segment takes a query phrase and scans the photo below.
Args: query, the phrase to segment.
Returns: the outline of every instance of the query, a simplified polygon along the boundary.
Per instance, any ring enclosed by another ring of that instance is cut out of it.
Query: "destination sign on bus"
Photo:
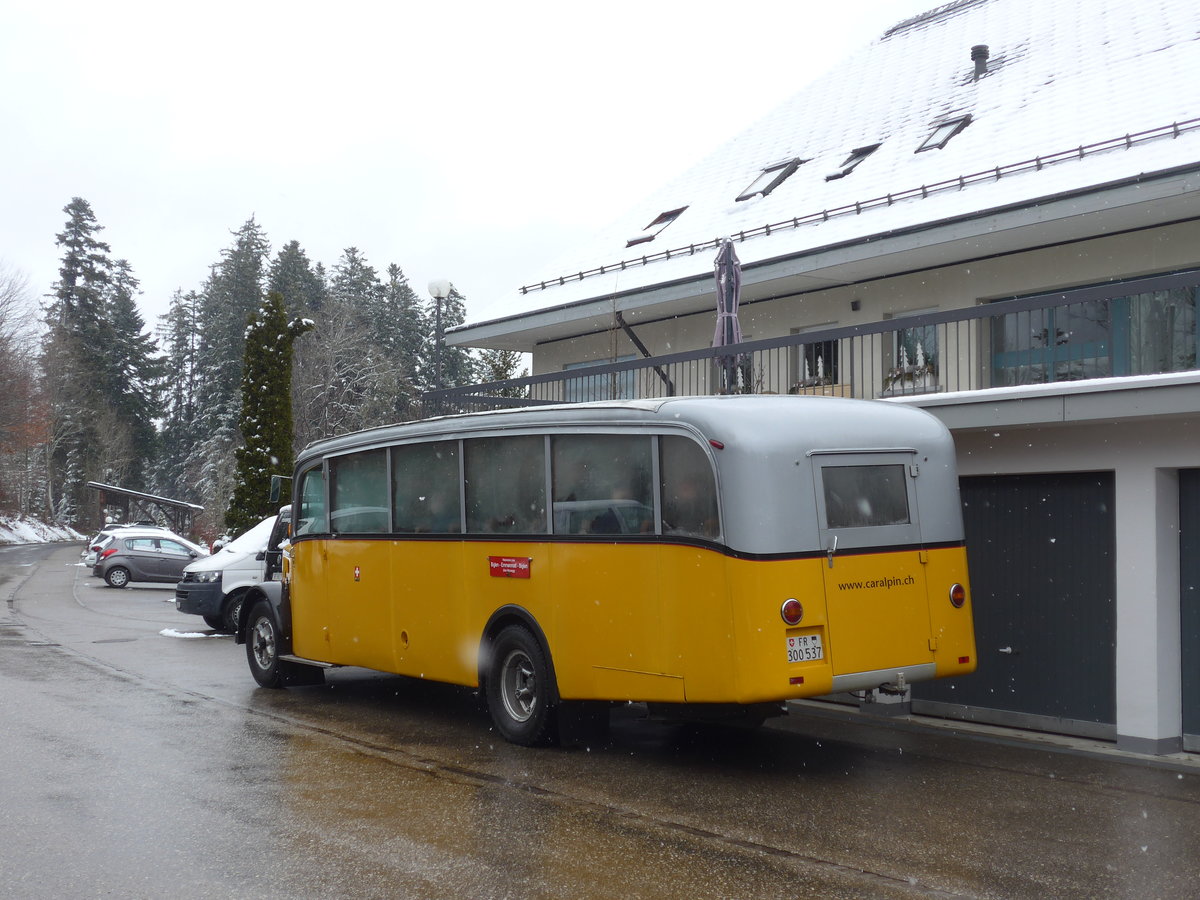
[[[488,556],[491,577],[514,578],[530,578],[531,564],[531,558]]]

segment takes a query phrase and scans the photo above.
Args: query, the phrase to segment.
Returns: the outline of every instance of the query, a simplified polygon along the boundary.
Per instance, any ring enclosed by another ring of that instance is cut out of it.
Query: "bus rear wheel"
[[[552,743],[555,736],[555,711],[551,704],[552,687],[545,653],[536,638],[525,627],[514,625],[503,629],[492,644],[490,662],[485,688],[488,709],[496,728],[506,740],[523,746],[537,746]]]

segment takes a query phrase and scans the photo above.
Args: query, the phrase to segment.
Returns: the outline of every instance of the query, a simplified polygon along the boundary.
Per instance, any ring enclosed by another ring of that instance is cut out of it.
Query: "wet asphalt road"
[[[804,709],[750,734],[699,730],[644,720],[638,706],[617,709],[607,746],[529,750],[498,741],[472,691],[353,670],[336,671],[326,686],[269,692],[254,686],[241,647],[174,610],[171,587],[106,588],[76,564],[78,547],[0,548],[0,891],[5,897],[488,898],[791,898],[928,897],[998,898],[1193,897],[1200,895],[1200,761],[1152,765]]]

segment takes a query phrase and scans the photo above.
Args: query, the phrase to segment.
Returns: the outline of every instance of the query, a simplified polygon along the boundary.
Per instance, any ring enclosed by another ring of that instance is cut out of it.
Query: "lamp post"
[[[437,279],[429,282],[428,289],[435,302],[435,346],[434,351],[435,361],[435,389],[439,391],[442,387],[442,346],[443,342],[442,321],[442,302],[449,297],[452,287],[451,282],[444,279]]]

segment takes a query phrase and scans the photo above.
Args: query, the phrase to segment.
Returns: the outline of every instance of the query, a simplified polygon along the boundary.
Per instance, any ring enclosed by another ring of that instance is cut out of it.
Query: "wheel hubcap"
[[[537,685],[535,672],[530,658],[522,650],[514,650],[508,654],[503,664],[501,676],[501,696],[507,715],[519,722],[525,722],[533,715],[537,704]]]
[[[267,669],[272,665],[275,655],[275,644],[273,630],[268,622],[260,619],[254,626],[252,638],[252,647],[256,663],[262,669]]]

